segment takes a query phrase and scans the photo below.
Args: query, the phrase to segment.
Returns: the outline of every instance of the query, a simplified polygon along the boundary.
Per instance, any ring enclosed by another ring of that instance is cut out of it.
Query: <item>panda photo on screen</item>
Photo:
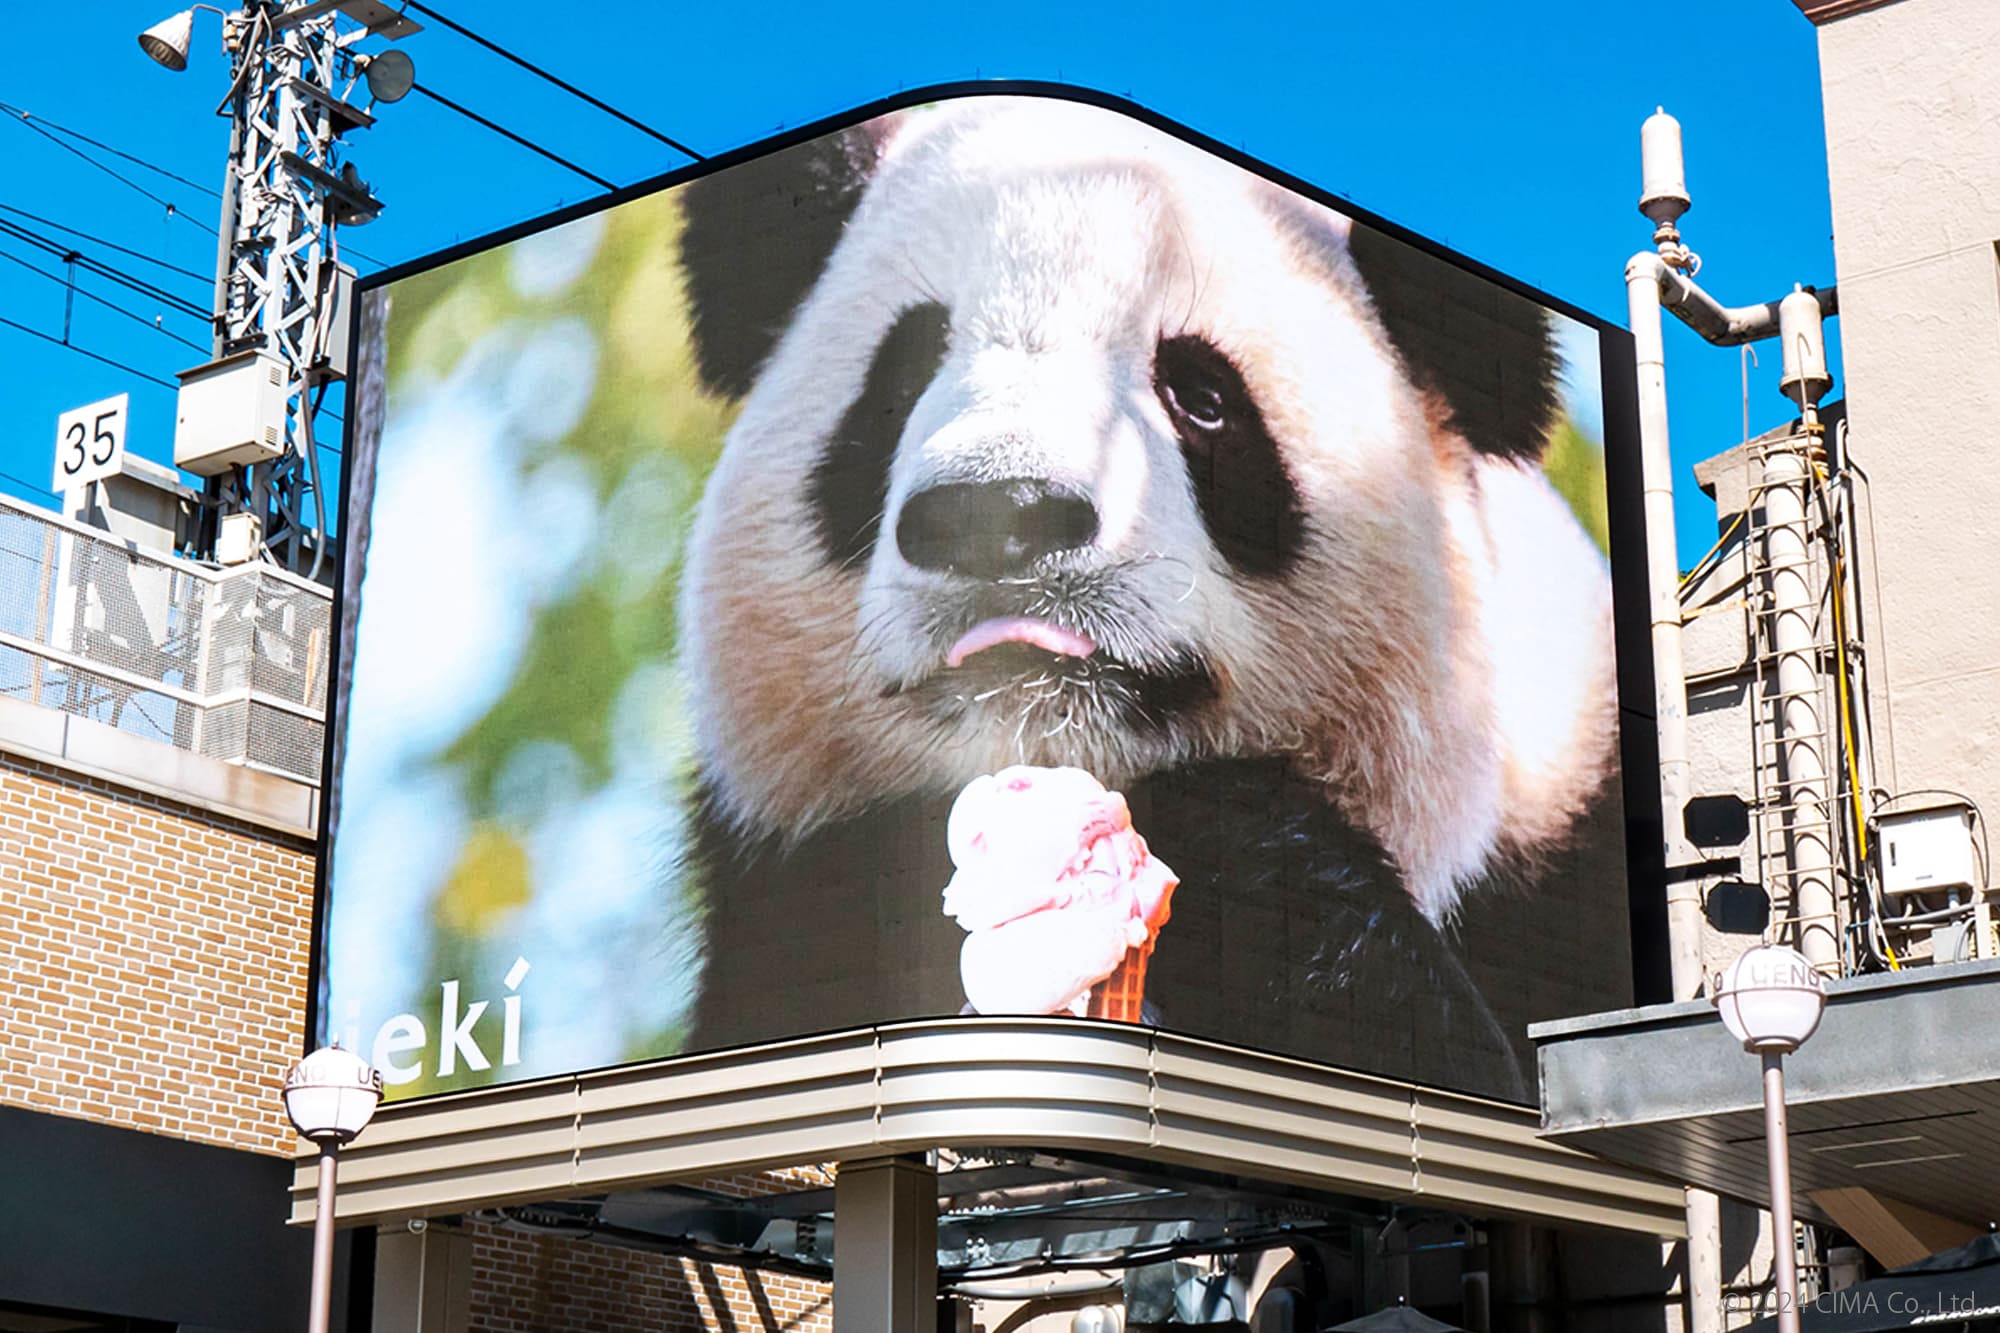
[[[968,781],[1014,764],[1078,767],[1127,796],[1135,825],[1181,880],[1147,980],[1147,1010],[1164,1027],[1520,1098],[1523,1002],[1476,962],[1521,948],[1555,881],[1573,913],[1579,876],[1622,865],[1611,601],[1606,560],[1539,466],[1558,412],[1560,363],[1548,311],[1532,300],[1124,114],[1055,98],[973,97],[895,113],[689,184],[679,254],[703,386],[740,402],[690,539],[679,614],[699,768],[693,872],[706,898],[706,959],[690,1045],[704,1047],[958,1009],[957,928],[941,914],[945,810]]]

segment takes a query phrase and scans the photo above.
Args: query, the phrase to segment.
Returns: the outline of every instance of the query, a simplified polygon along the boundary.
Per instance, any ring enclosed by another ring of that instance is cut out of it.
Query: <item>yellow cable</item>
[[[1862,862],[1861,871],[1865,882],[1868,853],[1865,817],[1861,801],[1861,787],[1849,690],[1844,625],[1844,561],[1836,552],[1834,563],[1834,582],[1831,595],[1836,636],[1837,692],[1860,857]],[[1883,945],[1892,971],[1901,971],[1901,965],[1885,935]],[[1824,469],[1816,465],[1815,470],[1823,485],[1826,479]]]
[[[1679,586],[1684,587],[1696,573],[1700,572],[1707,561],[1715,555],[1743,521],[1745,514],[1739,512],[1717,539],[1716,543],[1701,557],[1679,581]]]

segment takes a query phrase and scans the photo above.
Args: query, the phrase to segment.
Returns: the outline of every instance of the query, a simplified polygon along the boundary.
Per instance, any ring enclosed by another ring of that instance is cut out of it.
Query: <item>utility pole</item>
[[[219,111],[231,118],[231,147],[219,227],[212,362],[183,373],[174,455],[177,466],[206,478],[202,511],[191,541],[196,555],[231,562],[257,558],[318,578],[328,550],[327,495],[318,458],[315,412],[326,387],[345,377],[345,295],[353,272],[338,262],[338,229],[371,221],[384,207],[341,155],[341,136],[374,123],[371,111],[349,100],[364,84],[369,102],[397,100],[414,77],[407,57],[357,54],[353,45],[373,35],[396,41],[421,27],[379,0],[246,0],[240,11],[222,14],[224,45],[231,58],[231,84]],[[192,9],[148,30],[140,45],[168,68],[184,68]]]

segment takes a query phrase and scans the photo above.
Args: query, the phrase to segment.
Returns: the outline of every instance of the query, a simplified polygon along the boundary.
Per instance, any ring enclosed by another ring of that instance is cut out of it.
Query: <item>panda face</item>
[[[1011,762],[1078,765],[1115,784],[1202,754],[1281,751],[1341,715],[1340,702],[1437,669],[1439,644],[1423,641],[1451,593],[1430,540],[1440,523],[1430,420],[1341,255],[1346,219],[1296,202],[1231,166],[1110,113],[1055,102],[931,112],[897,136],[818,281],[757,379],[704,501],[685,623],[709,644],[689,654],[715,707],[704,746],[727,807],[751,822],[786,827],[835,811],[854,798],[951,789]]]
[[[1601,556],[1536,465],[1554,417],[1556,366],[1545,309],[1119,114],[1052,100],[995,97],[910,114],[887,139],[773,167],[712,209],[691,201],[684,255],[723,254],[733,262],[687,264],[703,380],[743,399],[693,531],[680,612],[707,807],[743,832],[785,836],[904,795],[945,795],[1010,763],[1082,767],[1112,787],[1202,759],[1282,758],[1386,849],[1418,904],[1440,922],[1501,856],[1531,860],[1562,841],[1609,773],[1616,731],[1607,573]],[[813,190],[848,178],[837,221],[810,244],[798,228]],[[790,271],[799,293],[779,299],[743,275]],[[745,232],[788,241],[748,263],[734,248]]]

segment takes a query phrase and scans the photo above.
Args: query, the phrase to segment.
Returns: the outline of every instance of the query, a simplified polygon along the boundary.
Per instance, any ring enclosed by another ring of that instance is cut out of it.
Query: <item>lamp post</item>
[[[368,1124],[382,1095],[382,1076],[359,1057],[334,1045],[316,1050],[295,1064],[285,1077],[284,1094],[286,1112],[298,1133],[319,1147],[309,1322],[309,1333],[328,1333],[338,1147],[353,1140]]]
[[[1778,1327],[1782,1333],[1799,1333],[1799,1293],[1793,1237],[1792,1195],[1783,1078],[1783,1056],[1799,1048],[1816,1030],[1825,1006],[1825,987],[1820,973],[1802,953],[1786,947],[1766,944],[1747,950],[1719,975],[1713,997],[1726,1027],[1749,1051],[1762,1057],[1766,1139],[1774,1239]]]

